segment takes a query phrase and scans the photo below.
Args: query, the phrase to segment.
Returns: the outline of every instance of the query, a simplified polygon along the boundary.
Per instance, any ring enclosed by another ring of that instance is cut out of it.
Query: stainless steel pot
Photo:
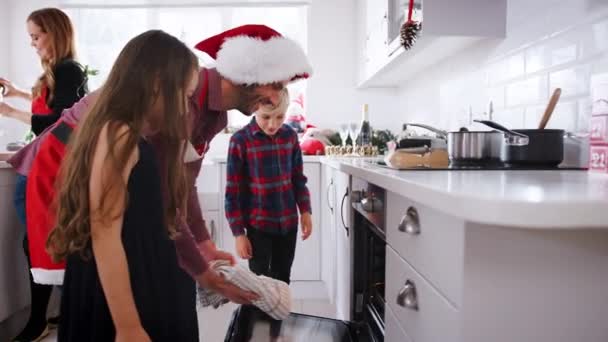
[[[449,132],[438,129],[434,127],[422,124],[409,124],[407,125],[424,128],[437,134],[437,136],[447,141],[447,148],[450,161],[455,163],[466,162],[500,162],[500,157],[503,134],[496,131],[469,131],[465,129],[458,131],[453,131]]]

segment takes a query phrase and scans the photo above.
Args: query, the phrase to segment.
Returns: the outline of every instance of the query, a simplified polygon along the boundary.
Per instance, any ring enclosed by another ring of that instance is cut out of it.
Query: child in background
[[[179,208],[184,208],[187,196],[186,173],[183,161],[188,134],[187,105],[196,88],[198,80],[198,62],[194,54],[178,39],[158,30],[152,30],[133,38],[120,53],[97,100],[75,132],[75,137],[68,147],[66,158],[62,164],[58,202],[57,225],[51,232],[47,245],[54,260],[67,260],[62,297],[58,341],[125,341],[199,341],[195,302],[195,284],[193,279],[179,267],[173,237],[181,218]],[[148,140],[153,136],[161,137],[165,144],[166,161],[160,163],[159,153]]]
[[[298,223],[298,208],[301,216],[303,241],[307,239],[312,231],[310,197],[306,185],[307,179],[303,173],[303,162],[297,134],[292,128],[284,124],[286,108],[290,100],[286,88],[281,94],[281,102],[277,108],[262,105],[249,124],[234,134],[230,140],[227,168],[227,179],[225,208],[227,218],[236,241],[236,252],[241,258],[249,260],[250,269],[256,274],[269,276],[289,283],[291,268],[295,252]]]
[[[239,257],[249,260],[249,267],[255,274],[267,276],[290,283],[291,267],[294,259],[297,237],[299,209],[303,240],[307,239],[312,231],[311,209],[309,191],[306,185],[307,179],[303,172],[303,160],[297,134],[294,129],[284,123],[289,100],[287,89],[281,92],[281,102],[277,107],[261,106],[249,124],[234,134],[230,140],[227,164],[227,180],[225,200],[225,212],[232,232],[236,239],[236,252]],[[273,324],[271,328],[271,335],[278,336],[281,324]]]

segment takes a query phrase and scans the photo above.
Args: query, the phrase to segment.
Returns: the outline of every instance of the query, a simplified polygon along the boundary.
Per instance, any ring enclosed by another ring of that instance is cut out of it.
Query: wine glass
[[[342,146],[345,147],[346,147],[346,141],[348,137],[350,128],[348,124],[341,124],[339,127],[339,134],[342,142]]]
[[[353,150],[352,154],[353,156],[357,156],[356,149],[356,141],[359,135],[360,131],[360,124],[359,124],[355,122],[351,122],[349,125],[350,136],[352,140],[352,144]]]

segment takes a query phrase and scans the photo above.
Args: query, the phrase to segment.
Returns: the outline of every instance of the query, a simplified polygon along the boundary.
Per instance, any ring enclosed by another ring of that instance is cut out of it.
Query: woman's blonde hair
[[[284,86],[279,93],[280,99],[279,97],[279,102],[276,106],[272,105],[262,105],[257,108],[256,114],[285,114],[289,106],[290,100],[288,89]]]
[[[49,44],[51,58],[48,59],[42,58],[41,62],[43,70],[43,74],[39,77],[32,90],[34,97],[40,96],[43,86],[48,87],[48,96],[47,103],[51,102],[55,88],[55,76],[53,70],[58,63],[65,59],[76,59],[75,36],[73,26],[68,16],[62,11],[56,8],[44,8],[33,12],[28,16],[27,20],[40,27],[41,31],[49,35],[50,46]]]
[[[128,42],[119,55],[95,103],[77,129],[75,136],[68,146],[68,152],[62,164],[58,179],[57,222],[47,241],[47,249],[54,260],[61,260],[78,251],[84,256],[88,256],[87,246],[91,235],[90,221],[91,217],[89,202],[90,191],[89,186],[93,156],[102,127],[107,126],[109,150],[105,162],[113,172],[107,179],[114,180],[109,184],[103,184],[100,205],[100,217],[111,217],[112,213],[108,206],[109,195],[121,187],[126,190],[127,186],[123,181],[122,172],[141,136],[146,116],[154,102],[159,98],[163,100],[163,112],[158,124],[160,131],[156,136],[162,143],[162,153],[158,156],[162,185],[166,192],[164,198],[165,222],[170,236],[174,236],[178,223],[185,211],[187,193],[186,170],[183,162],[186,143],[189,139],[189,128],[185,92],[193,74],[198,71],[198,60],[189,48],[176,38],[159,30],[151,30],[139,35]],[[119,127],[127,125],[129,129],[128,134],[119,134]],[[122,149],[115,149],[118,140],[127,140]]]

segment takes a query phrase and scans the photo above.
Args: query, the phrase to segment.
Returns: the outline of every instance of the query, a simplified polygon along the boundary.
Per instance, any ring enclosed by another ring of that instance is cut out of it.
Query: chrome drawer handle
[[[399,231],[413,235],[417,235],[421,233],[420,223],[419,218],[417,211],[414,207],[409,207],[406,213],[401,220],[398,226]]]
[[[416,290],[415,285],[412,280],[407,280],[404,286],[399,292],[397,296],[397,304],[405,308],[410,309],[416,311],[418,310],[418,305],[417,294]]]

